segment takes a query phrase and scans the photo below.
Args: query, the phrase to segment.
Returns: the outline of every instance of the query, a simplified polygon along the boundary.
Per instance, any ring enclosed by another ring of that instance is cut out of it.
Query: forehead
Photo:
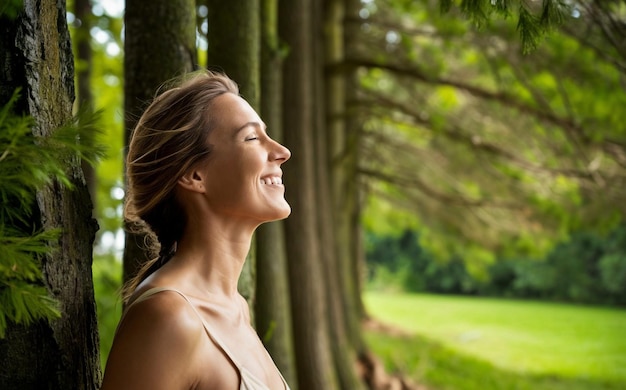
[[[224,135],[232,134],[242,127],[251,122],[257,122],[262,124],[261,118],[245,99],[231,93],[226,93],[215,98],[212,103],[210,109],[216,125],[214,130],[221,133],[225,133]]]

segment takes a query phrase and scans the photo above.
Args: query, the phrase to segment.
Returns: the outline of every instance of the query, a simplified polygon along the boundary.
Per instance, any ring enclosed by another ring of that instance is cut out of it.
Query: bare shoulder
[[[164,338],[177,342],[194,341],[202,335],[203,329],[202,322],[190,304],[183,296],[173,290],[166,290],[155,294],[146,299],[131,306],[122,321],[118,330],[118,334],[125,332],[134,333],[138,331],[147,337],[160,336],[168,336]]]
[[[131,306],[119,326],[107,364],[102,389],[133,389],[137,388],[166,389],[179,389],[190,388],[197,380],[193,358],[199,353],[200,340],[204,335],[204,329],[201,321],[189,303],[180,295],[174,291],[163,291]]]

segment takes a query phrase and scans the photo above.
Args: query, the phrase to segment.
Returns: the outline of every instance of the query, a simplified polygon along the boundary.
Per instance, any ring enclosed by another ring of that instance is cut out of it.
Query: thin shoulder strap
[[[129,303],[126,308],[125,311],[127,311],[133,306],[138,303],[147,299],[151,296],[155,294],[164,291],[169,290],[176,291],[171,289],[163,287],[155,287],[149,289],[144,292],[138,297]]]
[[[125,318],[127,314],[131,307],[138,303],[147,299],[151,296],[162,291],[167,290],[167,288],[160,287],[156,287],[147,290],[139,296],[133,300],[128,302],[124,308],[119,322],[116,330],[116,334]]]
[[[155,287],[145,291],[128,305],[125,311],[125,313],[134,305],[149,298],[150,297],[158,293],[165,291],[171,291],[180,295],[189,305],[202,323],[208,336],[222,351],[231,362],[241,371],[242,367],[237,361],[234,356],[223,342],[216,335],[212,328],[203,318],[185,294],[178,290],[173,288],[163,287]]]

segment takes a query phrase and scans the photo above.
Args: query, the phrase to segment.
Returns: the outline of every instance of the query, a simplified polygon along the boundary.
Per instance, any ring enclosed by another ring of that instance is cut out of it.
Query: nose
[[[291,153],[290,150],[281,144],[273,140],[272,139],[273,147],[273,148],[270,154],[270,159],[274,161],[279,161],[280,163],[281,164],[285,162],[291,157]]]

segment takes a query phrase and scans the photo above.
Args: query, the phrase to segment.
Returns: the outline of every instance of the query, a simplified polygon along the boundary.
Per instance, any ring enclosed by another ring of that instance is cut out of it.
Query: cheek
[[[220,197],[222,201],[234,200],[248,194],[255,185],[258,176],[251,173],[250,169],[246,169],[246,164],[242,164],[242,161],[237,161],[231,160],[229,161],[222,161],[212,166],[208,174],[208,190],[210,198]]]

